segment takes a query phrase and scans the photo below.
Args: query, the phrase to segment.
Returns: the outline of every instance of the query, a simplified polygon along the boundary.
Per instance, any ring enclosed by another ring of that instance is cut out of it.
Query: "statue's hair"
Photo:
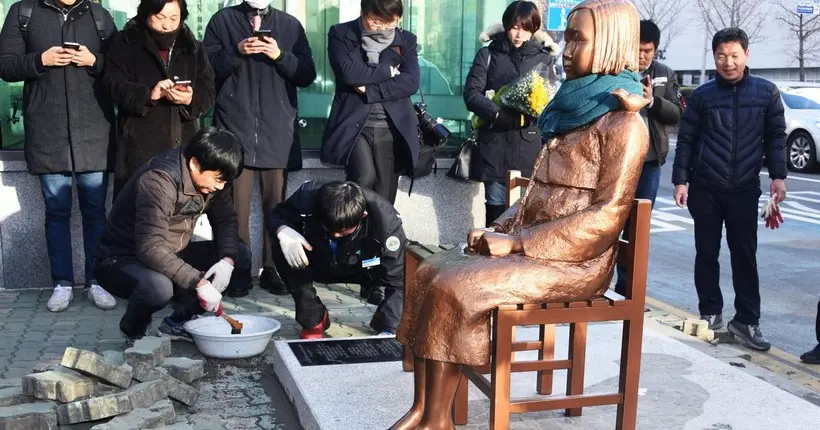
[[[617,75],[623,70],[637,71],[640,41],[640,15],[631,0],[585,0],[570,11],[570,16],[579,10],[584,9],[589,10],[592,16],[594,24],[594,47],[592,73],[597,74],[610,74]]]

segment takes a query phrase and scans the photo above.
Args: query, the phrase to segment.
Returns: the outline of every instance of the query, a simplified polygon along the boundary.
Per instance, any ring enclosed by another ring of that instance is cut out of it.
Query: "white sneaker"
[[[51,298],[48,300],[47,305],[48,310],[52,312],[61,312],[67,309],[73,298],[73,288],[70,286],[64,286],[57,284],[54,288]]]
[[[88,296],[94,303],[97,307],[104,310],[108,310],[112,309],[116,307],[116,299],[109,293],[99,285],[93,282],[88,290]]]

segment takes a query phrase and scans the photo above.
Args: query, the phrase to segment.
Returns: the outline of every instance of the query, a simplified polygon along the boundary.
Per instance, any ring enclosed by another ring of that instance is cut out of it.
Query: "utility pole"
[[[805,82],[804,57],[804,42],[805,38],[804,33],[803,18],[803,14],[799,14],[799,27],[798,29],[799,35],[798,39],[799,43],[798,51],[799,73],[799,82]]]

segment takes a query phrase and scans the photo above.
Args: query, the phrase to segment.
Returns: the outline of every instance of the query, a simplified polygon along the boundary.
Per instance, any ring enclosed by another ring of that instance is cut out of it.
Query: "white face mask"
[[[271,0],[245,0],[246,3],[250,6],[255,9],[264,9],[268,7],[271,2]]]

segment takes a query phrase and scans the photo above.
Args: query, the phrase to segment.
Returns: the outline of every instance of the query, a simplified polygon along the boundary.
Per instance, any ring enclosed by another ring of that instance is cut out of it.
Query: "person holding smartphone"
[[[245,168],[234,184],[234,199],[239,221],[239,234],[245,244],[250,246],[250,211],[254,185],[258,182],[261,193],[263,216],[267,217],[278,203],[284,200],[288,171],[301,169],[301,149],[297,130],[298,110],[297,87],[308,87],[316,77],[316,70],[304,28],[296,18],[270,6],[270,0],[247,0],[239,5],[223,9],[214,14],[206,29],[203,43],[214,68],[218,96],[213,117],[215,125],[224,127],[237,135],[245,151]],[[277,274],[271,252],[271,241],[263,223],[256,232],[263,237],[261,287],[275,294],[285,295],[290,294]],[[245,296],[248,290],[228,290],[227,295],[234,297]]]
[[[105,223],[108,186],[108,172],[113,164],[114,107],[110,97],[103,91],[99,91],[101,73],[107,60],[109,40],[116,28],[111,16],[100,4],[87,0],[55,0],[46,1],[24,0],[8,4],[0,37],[0,78],[7,82],[22,82],[23,121],[25,132],[24,149],[27,171],[39,179],[44,206],[45,237],[53,291],[46,307],[53,312],[61,312],[68,308],[74,296],[75,274],[73,267],[71,219],[74,183],[82,216],[82,234],[85,263],[85,284],[89,298],[101,309],[110,309],[116,306],[116,300],[100,287],[93,275],[96,244]],[[42,262],[38,260],[30,263],[38,267]],[[26,287],[37,288],[45,286],[31,284]],[[39,216],[32,212],[22,216]]]
[[[198,131],[198,120],[212,108],[214,96],[213,71],[202,46],[185,23],[188,13],[186,0],[141,0],[136,14],[112,42],[112,53],[106,64],[104,79],[105,86],[119,107],[117,154],[114,183],[114,200],[128,180],[139,167],[156,155],[179,146]]]

